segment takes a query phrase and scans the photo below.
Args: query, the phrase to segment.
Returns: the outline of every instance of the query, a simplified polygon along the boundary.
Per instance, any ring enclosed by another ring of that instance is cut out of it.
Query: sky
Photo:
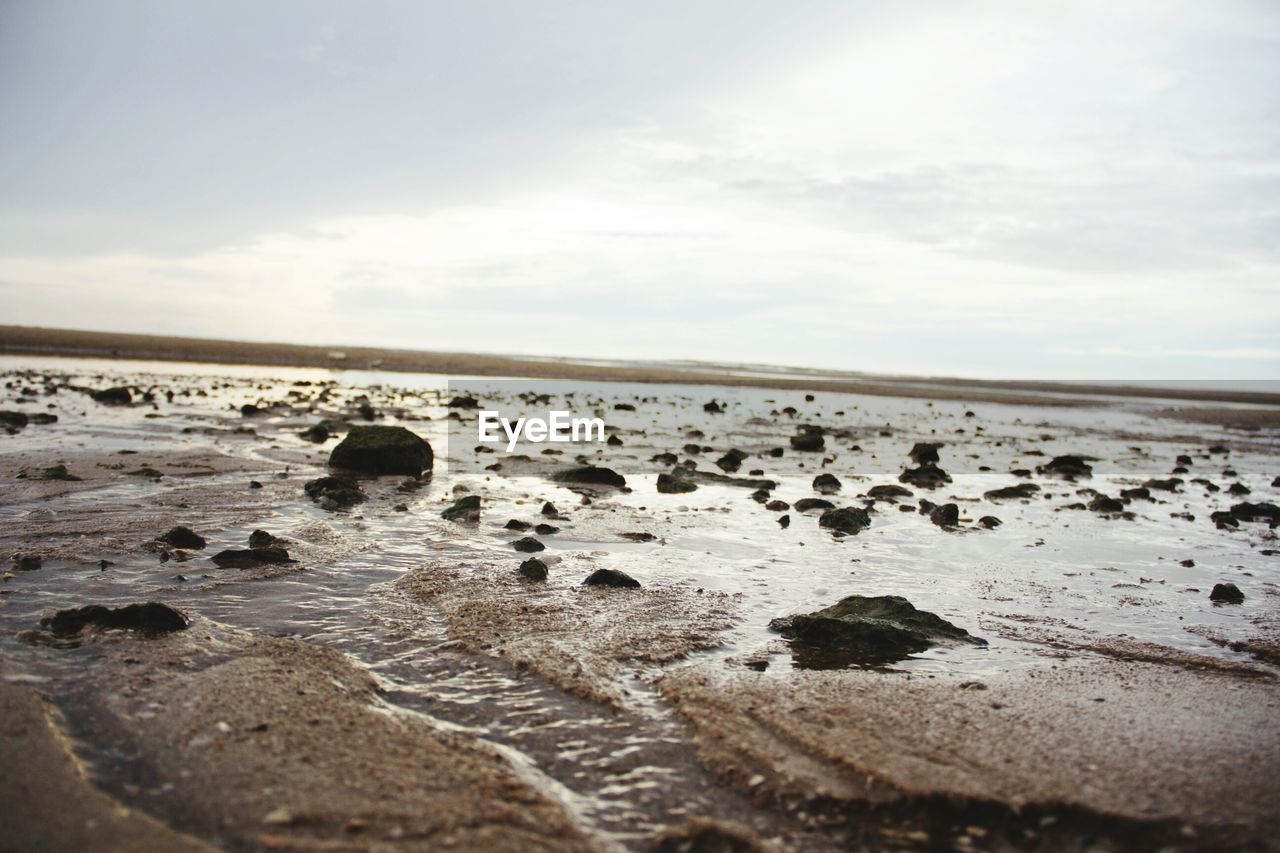
[[[1242,0],[1131,2],[836,2],[728,0],[617,2],[445,2],[0,0],[0,323],[222,338],[619,359],[696,359],[915,374],[1060,379],[1280,379],[1280,2]]]

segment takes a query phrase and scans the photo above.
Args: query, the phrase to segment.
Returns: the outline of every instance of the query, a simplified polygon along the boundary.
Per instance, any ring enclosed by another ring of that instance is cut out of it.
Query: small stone
[[[1211,601],[1223,603],[1240,604],[1244,602],[1245,597],[1241,590],[1233,583],[1225,582],[1214,585],[1209,597]]]
[[[584,584],[590,586],[603,586],[619,588],[637,588],[641,586],[639,582],[625,573],[614,569],[602,568],[595,571],[584,580]]]
[[[523,577],[529,580],[540,581],[546,580],[548,576],[548,569],[545,563],[537,558],[529,558],[522,562],[518,569],[519,574]]]
[[[519,552],[530,553],[535,553],[545,550],[545,545],[535,538],[529,537],[524,537],[513,542],[513,548]]]

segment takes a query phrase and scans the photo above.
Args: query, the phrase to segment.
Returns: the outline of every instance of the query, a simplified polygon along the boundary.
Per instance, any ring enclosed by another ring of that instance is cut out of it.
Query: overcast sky
[[[756,2],[732,0],[617,2],[88,2],[0,0],[0,312],[3,322],[231,338],[616,358],[694,358],[932,374],[1066,378],[1280,378],[1280,2]]]

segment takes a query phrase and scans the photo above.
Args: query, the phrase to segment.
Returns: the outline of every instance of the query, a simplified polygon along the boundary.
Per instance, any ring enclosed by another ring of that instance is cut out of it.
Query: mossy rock
[[[479,520],[481,508],[481,497],[477,495],[468,495],[456,500],[454,504],[442,512],[442,516],[445,520],[474,523]]]
[[[792,641],[792,648],[798,664],[812,668],[827,668],[852,665],[885,663],[900,660],[938,645],[970,644],[984,646],[987,642],[930,612],[918,610],[905,598],[898,596],[881,596],[871,597],[855,595],[846,597],[830,607],[812,613],[772,620],[769,626]]]
[[[328,507],[334,508],[351,507],[368,499],[355,481],[345,477],[328,476],[309,481],[303,485],[306,495],[314,501]]]
[[[416,476],[433,467],[433,455],[431,447],[424,439],[403,427],[374,425],[370,426],[353,426],[347,435],[331,452],[329,463],[331,467],[353,470],[373,474],[406,474]]]

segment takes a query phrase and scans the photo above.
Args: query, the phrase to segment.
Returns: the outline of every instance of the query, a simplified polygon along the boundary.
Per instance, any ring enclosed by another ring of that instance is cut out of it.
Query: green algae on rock
[[[374,425],[352,427],[345,438],[331,452],[329,463],[330,467],[354,470],[372,474],[407,474],[416,476],[433,467],[433,453],[429,444],[419,436],[404,427]]]
[[[986,642],[931,612],[918,610],[905,598],[898,596],[868,596],[852,595],[823,610],[771,620],[770,627],[792,641],[793,654],[798,665],[807,668],[830,668],[861,664],[889,663],[926,650],[936,645],[952,645],[963,643],[985,646]]]

